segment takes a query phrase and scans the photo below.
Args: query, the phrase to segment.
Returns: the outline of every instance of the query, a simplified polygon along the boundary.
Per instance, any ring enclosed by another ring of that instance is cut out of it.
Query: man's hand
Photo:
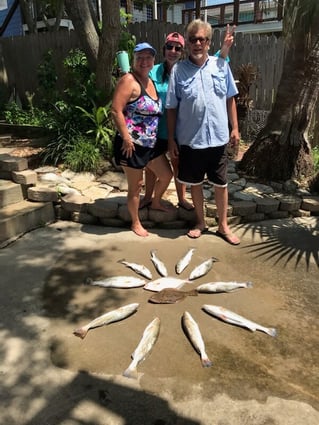
[[[236,27],[234,24],[230,30],[230,27],[228,23],[227,25],[226,31],[225,35],[222,47],[221,47],[219,56],[225,59],[229,54],[230,49],[234,41],[234,34]]]

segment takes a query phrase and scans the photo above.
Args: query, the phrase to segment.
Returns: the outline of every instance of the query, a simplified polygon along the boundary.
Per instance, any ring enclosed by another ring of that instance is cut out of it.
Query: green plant
[[[94,172],[98,167],[100,163],[101,159],[100,151],[95,145],[94,141],[82,135],[78,137],[72,149],[67,152],[64,157],[64,164],[68,167],[73,171],[77,172],[82,171],[90,171]]]
[[[31,95],[27,93],[28,105],[27,109],[23,109],[15,102],[10,102],[5,105],[4,114],[5,119],[8,123],[12,124],[21,125],[27,125],[38,126],[46,128],[50,130],[55,128],[55,121],[54,114],[50,111],[44,111],[38,108],[33,106],[33,94]]]
[[[39,86],[37,92],[38,97],[40,105],[45,108],[46,106],[54,104],[58,100],[59,96],[59,92],[57,86],[58,77],[56,68],[53,57],[53,51],[50,49],[45,53],[42,61],[38,67],[37,75],[38,79]]]
[[[106,106],[102,106],[98,107],[94,106],[91,113],[87,111],[83,108],[79,106],[77,108],[90,120],[94,127],[88,130],[86,134],[95,134],[95,138],[96,146],[101,150],[105,151],[107,156],[111,157],[113,152],[113,145],[112,141],[115,134],[115,129],[111,117],[110,113],[111,107],[111,101]]]
[[[314,168],[316,174],[319,170],[319,147],[317,146],[315,146],[312,150],[313,159],[314,163]]]

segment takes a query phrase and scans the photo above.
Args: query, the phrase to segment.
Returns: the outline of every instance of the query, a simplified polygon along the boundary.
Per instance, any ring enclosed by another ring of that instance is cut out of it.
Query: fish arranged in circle
[[[213,268],[214,263],[220,260],[212,256],[193,268],[189,275],[186,279],[169,276],[168,271],[163,261],[158,257],[157,252],[153,248],[150,252],[150,259],[160,277],[154,280],[152,273],[145,265],[123,260],[117,261],[145,279],[131,276],[113,276],[98,280],[87,278],[86,283],[93,286],[100,286],[106,288],[119,288],[126,289],[142,287],[155,293],[147,300],[151,303],[160,304],[174,304],[183,300],[189,296],[196,296],[203,294],[229,293],[244,288],[253,288],[252,282],[220,281],[203,283],[193,289],[186,291],[180,289],[186,284],[192,284],[194,280],[204,276]],[[122,375],[126,377],[137,379],[139,374],[137,368],[150,354],[159,336],[161,323],[159,317],[155,317],[146,327],[139,342],[131,356],[132,361]],[[201,309],[210,315],[227,323],[243,327],[253,331],[260,331],[274,337],[278,334],[275,328],[265,327],[221,306],[204,304]],[[138,310],[139,303],[131,303],[97,317],[85,325],[73,330],[73,334],[84,339],[89,330],[128,318]],[[181,320],[184,332],[200,357],[202,366],[208,369],[213,364],[206,352],[205,343],[199,325],[188,311],[184,311]],[[196,248],[189,248],[185,254],[175,263],[175,274],[180,275],[190,264]]]
[[[84,339],[90,329],[99,327],[118,321],[122,320],[130,316],[137,311],[138,307],[139,307],[139,303],[132,303],[106,313],[94,319],[87,324],[76,329],[73,332],[74,335]]]

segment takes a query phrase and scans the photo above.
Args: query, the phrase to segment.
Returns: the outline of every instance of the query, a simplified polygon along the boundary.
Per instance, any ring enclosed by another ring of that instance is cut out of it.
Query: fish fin
[[[138,375],[137,368],[134,366],[130,365],[123,373],[123,377],[124,376],[131,379],[138,379]]]
[[[274,328],[268,328],[266,333],[271,336],[274,337],[278,336],[277,335],[277,330]]]
[[[84,282],[84,284],[89,285],[91,285],[93,281],[93,279],[89,277],[87,277]]]
[[[212,366],[213,364],[213,362],[206,356],[207,357],[202,357],[201,360],[202,366],[206,368],[208,368]]]
[[[76,336],[81,337],[79,338],[84,339],[88,332],[88,329],[87,329],[83,327],[79,328],[78,328],[73,331],[73,334]]]
[[[215,257],[211,257],[211,259],[215,262],[219,262],[220,260]]]

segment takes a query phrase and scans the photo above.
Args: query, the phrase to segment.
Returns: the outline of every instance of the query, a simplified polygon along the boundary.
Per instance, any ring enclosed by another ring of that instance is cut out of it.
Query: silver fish
[[[119,321],[123,319],[128,317],[138,310],[139,304],[137,303],[133,303],[121,307],[112,311],[106,313],[98,317],[91,321],[87,324],[81,327],[74,330],[73,333],[74,335],[84,339],[90,329],[103,326],[113,322]]]
[[[189,277],[189,280],[193,280],[198,278],[206,274],[210,271],[213,266],[214,262],[220,261],[217,258],[213,257],[211,257],[200,264],[193,269]]]
[[[128,262],[123,259],[124,260],[119,260],[118,262],[126,266],[142,276],[146,278],[151,280],[152,278],[152,274],[151,272],[146,266],[130,262]]]
[[[168,276],[168,273],[166,267],[162,261],[156,256],[155,251],[156,250],[153,250],[149,253],[151,253],[151,260],[153,263],[156,269],[161,276],[166,277]]]
[[[196,288],[197,291],[201,293],[209,293],[226,292],[230,292],[240,288],[250,288],[254,285],[250,282],[238,282],[230,281],[228,282],[211,282],[200,285]]]
[[[188,280],[171,277],[163,277],[146,283],[143,289],[152,291],[157,292],[161,291],[161,290],[169,288],[180,289],[185,283],[189,283],[189,281]]]
[[[111,277],[100,280],[93,280],[89,278],[86,281],[87,284],[95,286],[99,286],[109,288],[121,288],[123,289],[139,287],[143,286],[147,283],[144,279],[136,278],[138,277],[126,276],[113,276],[115,277]]]
[[[160,329],[160,320],[157,316],[153,321],[148,324],[144,331],[141,339],[138,345],[132,354],[132,359],[133,359],[128,368],[124,371],[123,375],[129,378],[137,379],[138,375],[137,370],[137,366],[146,359],[146,358],[151,351],[158,338]]]
[[[192,248],[187,251],[187,252],[177,263],[175,267],[176,273],[179,274],[188,266],[191,260],[193,254],[195,250],[195,248]]]
[[[223,307],[214,305],[203,305],[202,307],[204,311],[228,323],[247,328],[253,332],[257,330],[264,332],[269,335],[273,337],[277,336],[277,332],[275,328],[269,328],[262,326],[239,315]]]
[[[211,367],[212,363],[208,357],[206,353],[205,345],[198,325],[193,318],[189,312],[185,311],[182,317],[182,322],[185,330],[190,340],[194,347],[200,355],[201,361],[203,367]]]

